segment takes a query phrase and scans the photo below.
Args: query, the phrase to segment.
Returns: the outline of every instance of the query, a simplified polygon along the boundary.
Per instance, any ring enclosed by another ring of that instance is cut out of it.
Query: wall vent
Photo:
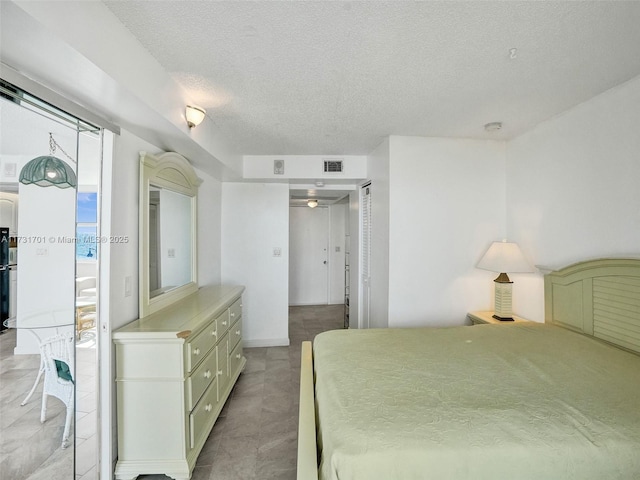
[[[324,173],[342,173],[343,171],[343,161],[341,160],[333,160],[325,159],[324,162]]]

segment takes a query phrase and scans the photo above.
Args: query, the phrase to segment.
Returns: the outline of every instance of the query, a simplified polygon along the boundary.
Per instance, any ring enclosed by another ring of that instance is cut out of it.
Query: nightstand
[[[516,322],[530,322],[530,321],[512,314],[514,321],[501,321],[491,316],[495,313],[492,311],[476,311],[474,312],[469,312],[466,317],[471,321],[472,325],[485,324],[510,324]]]

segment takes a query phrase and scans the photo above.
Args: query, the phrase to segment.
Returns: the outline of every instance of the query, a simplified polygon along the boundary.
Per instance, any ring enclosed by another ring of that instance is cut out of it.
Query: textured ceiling
[[[195,103],[202,105],[220,133],[235,143],[241,154],[369,154],[386,135],[403,135],[490,138],[510,138],[567,109],[640,74],[640,2],[449,2],[345,2],[143,1],[104,1],[107,6],[171,75],[186,88]],[[483,130],[484,123],[503,121],[503,130],[489,134]]]

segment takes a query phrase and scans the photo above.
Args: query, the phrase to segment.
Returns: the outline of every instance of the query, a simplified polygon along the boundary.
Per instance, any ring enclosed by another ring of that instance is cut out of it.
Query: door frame
[[[331,217],[329,208],[326,206],[319,206],[315,208],[326,212],[325,225],[323,230],[324,232],[323,238],[324,238],[325,251],[324,262],[325,267],[324,272],[325,279],[324,280],[324,299],[322,303],[314,302],[301,302],[291,303],[291,294],[289,291],[289,305],[292,306],[317,305],[328,305],[330,296],[330,277],[329,273],[330,269],[329,260],[329,250],[331,234]],[[291,238],[289,241],[289,247],[290,255],[294,254],[291,246]],[[305,206],[290,206],[289,209],[296,208],[310,208]],[[290,265],[292,264],[291,257],[290,258]],[[290,287],[293,282],[289,282]],[[290,233],[291,231],[291,223],[290,225]],[[288,274],[291,278],[291,273]],[[291,221],[291,215],[290,217],[290,223]]]

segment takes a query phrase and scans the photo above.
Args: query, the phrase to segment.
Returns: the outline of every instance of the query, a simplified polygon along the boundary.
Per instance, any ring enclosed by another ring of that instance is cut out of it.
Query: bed
[[[603,259],[579,263],[545,275],[545,323],[526,323],[438,328],[346,330],[326,332],[317,336],[313,343],[302,343],[298,452],[298,480],[491,479],[640,479],[640,259]]]

